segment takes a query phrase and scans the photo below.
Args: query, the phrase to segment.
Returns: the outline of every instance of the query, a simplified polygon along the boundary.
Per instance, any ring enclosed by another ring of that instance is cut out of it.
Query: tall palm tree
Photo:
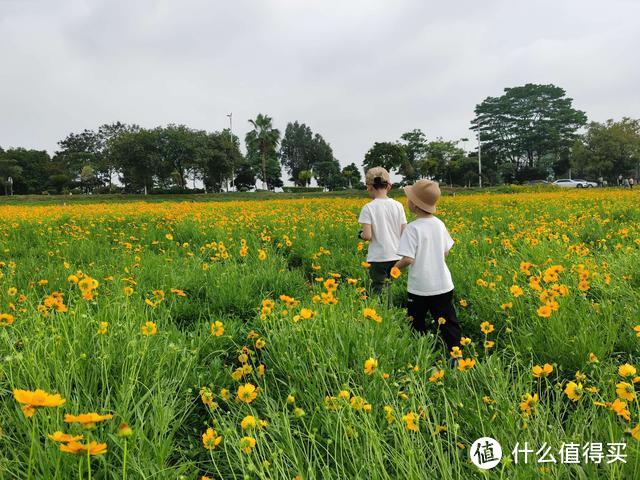
[[[248,121],[254,129],[247,133],[245,139],[249,156],[260,155],[263,184],[268,190],[269,186],[266,169],[267,158],[270,154],[275,155],[277,146],[280,138],[280,133],[278,129],[273,128],[272,123],[272,119],[268,115],[258,114],[255,120],[251,119]]]

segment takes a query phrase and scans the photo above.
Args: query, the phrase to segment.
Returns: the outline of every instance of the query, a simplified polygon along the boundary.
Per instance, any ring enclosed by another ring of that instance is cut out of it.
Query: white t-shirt
[[[390,198],[381,198],[373,200],[365,205],[361,210],[358,221],[361,224],[369,224],[372,228],[372,237],[368,249],[367,262],[375,262],[395,261],[401,258],[397,254],[401,232],[401,227],[407,223],[404,208],[400,202]]]
[[[445,293],[453,289],[454,287],[451,275],[445,261],[445,253],[453,246],[454,242],[442,221],[434,216],[418,219],[408,224],[401,237],[398,255],[415,259],[409,268],[408,283],[408,292],[420,296],[430,296]]]

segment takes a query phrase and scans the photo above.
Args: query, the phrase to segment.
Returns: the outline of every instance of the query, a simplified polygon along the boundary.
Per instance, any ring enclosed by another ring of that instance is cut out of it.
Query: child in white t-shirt
[[[407,287],[408,293],[408,313],[411,318],[415,329],[423,333],[427,331],[426,316],[428,311],[433,318],[432,330],[438,329],[450,351],[456,346],[460,347],[461,331],[453,303],[454,284],[445,259],[454,243],[443,222],[432,214],[436,212],[436,204],[440,196],[439,183],[428,180],[420,180],[413,185],[404,188],[410,210],[417,216],[416,220],[408,224],[401,238],[397,252],[402,258],[394,265],[399,269],[410,265]]]
[[[370,264],[369,271],[372,292],[380,294],[389,283],[391,268],[400,257],[397,252],[401,235],[407,223],[404,208],[401,203],[386,196],[392,187],[388,171],[381,167],[376,167],[367,171],[365,177],[368,193],[373,200],[365,205],[361,210],[358,221],[363,226],[360,235],[361,239],[370,241],[368,248],[367,262]]]

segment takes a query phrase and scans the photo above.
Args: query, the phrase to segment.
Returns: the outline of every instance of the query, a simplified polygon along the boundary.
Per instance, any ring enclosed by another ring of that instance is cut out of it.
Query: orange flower
[[[216,322],[212,322],[210,327],[210,331],[212,335],[218,337],[224,334],[224,326],[222,322],[220,321],[214,321]]]
[[[101,415],[93,412],[90,413],[80,414],[79,415],[65,414],[64,419],[64,423],[79,423],[83,428],[88,429],[95,427],[95,424],[112,418],[112,415],[110,414]]]
[[[6,313],[1,313],[0,316],[0,327],[8,326],[13,324],[14,323],[14,319],[13,315]]]
[[[543,365],[545,366],[536,365],[532,368],[532,372],[533,376],[537,378],[546,377],[551,374],[553,370],[553,366],[547,363]]]
[[[391,270],[390,273],[391,277],[395,279],[399,278],[401,275],[401,273],[400,269],[394,266]]]
[[[538,316],[539,316],[543,318],[548,318],[550,317],[552,312],[552,308],[548,305],[543,305],[538,308],[537,312]]]
[[[71,442],[67,444],[60,444],[60,451],[67,453],[73,454],[77,454],[84,451],[93,456],[105,454],[107,451],[107,443],[99,443],[95,441],[92,441],[87,444],[81,444],[77,442]]]
[[[60,443],[77,442],[83,439],[83,435],[74,436],[69,434],[64,433],[60,431],[57,431],[53,434],[49,434],[48,437],[54,441]]]
[[[65,400],[58,394],[50,394],[40,389],[33,391],[14,389],[13,394],[16,401],[24,405],[22,408],[23,413],[28,417],[34,416],[37,407],[58,407],[64,404]]]

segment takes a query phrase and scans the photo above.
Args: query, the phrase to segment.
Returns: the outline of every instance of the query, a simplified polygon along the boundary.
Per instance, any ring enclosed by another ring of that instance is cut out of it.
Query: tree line
[[[362,182],[359,167],[352,163],[342,169],[330,146],[319,133],[313,133],[309,127],[296,121],[288,124],[283,137],[267,115],[260,114],[250,121],[252,128],[245,137],[246,155],[240,151],[240,139],[228,129],[216,132],[191,129],[183,125],[171,125],[150,129],[119,123],[101,125],[98,129],[72,133],[58,143],[59,149],[52,157],[45,151],[16,148],[4,150],[0,147],[0,181],[6,195],[10,189],[15,194],[52,193],[106,193],[113,192],[136,193],[177,193],[191,191],[219,192],[227,189],[250,190],[258,184],[270,190],[283,186],[282,165],[296,186],[308,186],[313,178],[320,187],[332,189],[355,187]]]
[[[244,138],[246,154],[241,153],[240,138],[227,129],[211,132],[172,124],[151,129],[119,122],[69,135],[58,143],[59,148],[52,157],[47,152],[20,148],[0,149],[0,186],[5,194],[88,192],[102,193],[113,192],[139,193],[200,191],[219,192],[227,189],[250,190],[257,186],[271,190],[283,186],[282,171],[297,187],[308,187],[314,179],[318,186],[332,190],[362,187],[361,170],[354,162],[342,168],[329,143],[305,124],[295,121],[287,124],[283,135],[268,115],[259,114],[249,121],[251,128]],[[625,118],[618,121],[588,122],[586,114],[575,108],[563,89],[554,85],[528,84],[506,89],[500,97],[488,97],[476,106],[470,129],[478,135],[482,161],[482,179],[484,184],[515,183],[566,176],[600,178],[613,182],[619,175],[640,177],[640,120]],[[446,140],[439,137],[431,140],[418,128],[401,135],[398,140],[375,142],[361,162],[365,169],[380,165],[402,178],[402,182],[412,182],[420,178],[432,178],[451,185],[470,185],[479,183],[478,150],[465,151],[459,144],[468,139]]]

